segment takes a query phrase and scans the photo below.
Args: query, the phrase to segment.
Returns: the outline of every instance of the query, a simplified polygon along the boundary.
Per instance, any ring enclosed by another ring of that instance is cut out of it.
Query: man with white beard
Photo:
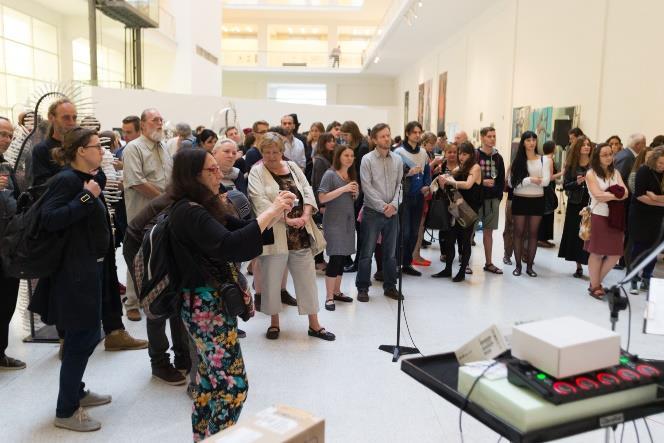
[[[156,197],[164,192],[171,176],[172,160],[168,152],[161,142],[164,138],[163,119],[158,110],[151,108],[142,112],[140,119],[141,136],[127,144],[123,152],[124,170],[123,176],[127,217],[129,223]],[[168,350],[169,344],[165,332],[165,320],[147,320],[147,329],[153,377],[172,385],[184,384],[187,379],[176,369],[189,370],[190,363],[187,340],[183,326],[178,316],[170,319],[171,336],[173,340],[173,350],[175,354],[175,368],[171,365]],[[137,321],[141,319],[139,304],[131,278],[128,272],[125,306],[129,320]]]

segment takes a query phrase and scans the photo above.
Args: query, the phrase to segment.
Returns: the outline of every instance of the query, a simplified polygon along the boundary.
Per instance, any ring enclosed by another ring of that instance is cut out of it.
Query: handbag
[[[306,228],[309,234],[310,245],[311,253],[315,256],[324,251],[326,247],[326,241],[321,231],[311,217],[310,218]]]
[[[445,197],[443,190],[439,190],[434,196],[434,197],[429,203],[429,208],[425,223],[425,227],[429,229],[437,229],[441,231],[447,231],[451,228],[450,217],[450,213],[448,209],[449,205],[449,199]]]
[[[552,214],[557,208],[559,204],[555,189],[555,182],[544,188],[544,215]]]
[[[591,219],[592,211],[590,206],[586,206],[578,213],[581,217],[579,231],[579,238],[584,241],[588,241],[590,239],[591,231]]]
[[[448,192],[449,205],[448,210],[454,219],[463,229],[474,225],[478,219],[478,215],[463,198],[461,194],[458,190],[453,190],[450,196]]]

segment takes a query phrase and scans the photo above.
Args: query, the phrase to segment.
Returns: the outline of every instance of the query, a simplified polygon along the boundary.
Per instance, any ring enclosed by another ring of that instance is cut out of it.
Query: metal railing
[[[222,66],[231,67],[292,68],[294,67],[311,68],[348,68],[353,69],[362,68],[362,53],[350,53],[342,52],[337,58],[327,52],[305,52],[242,50],[222,50]]]

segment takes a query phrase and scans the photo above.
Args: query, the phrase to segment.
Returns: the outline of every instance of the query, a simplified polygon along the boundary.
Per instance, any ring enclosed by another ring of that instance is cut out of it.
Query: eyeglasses
[[[97,144],[93,145],[87,145],[83,148],[95,148],[99,150],[103,150],[103,146],[100,144]]]
[[[206,168],[203,168],[203,170],[213,173],[219,173],[220,171],[220,167],[217,165]]]

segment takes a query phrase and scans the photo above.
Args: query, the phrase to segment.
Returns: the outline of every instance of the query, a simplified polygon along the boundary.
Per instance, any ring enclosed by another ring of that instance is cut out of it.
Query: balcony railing
[[[330,68],[353,69],[361,68],[363,62],[361,53],[350,53],[342,52],[338,58],[338,62],[329,52],[304,52],[300,51],[296,52],[281,51],[233,50],[222,50],[222,66],[227,67],[283,68]]]

